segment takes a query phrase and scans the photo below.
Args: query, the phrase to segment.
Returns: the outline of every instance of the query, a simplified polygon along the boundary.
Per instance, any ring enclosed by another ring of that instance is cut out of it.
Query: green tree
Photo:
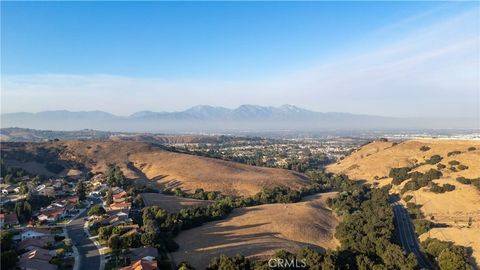
[[[115,235],[114,233],[108,240],[108,246],[113,250],[120,250],[121,248],[121,241],[119,235]]]
[[[459,254],[453,252],[449,249],[444,249],[440,254],[438,258],[438,264],[441,270],[468,270],[472,269],[473,270],[473,267],[472,267],[466,263],[466,258],[465,258]]]
[[[93,215],[100,216],[106,214],[106,210],[101,206],[99,205],[95,205],[97,206],[93,206],[88,212],[89,217],[90,216],[95,216]]]
[[[110,190],[108,190],[106,195],[105,200],[106,205],[109,205],[113,203],[113,192]]]
[[[82,201],[86,199],[86,192],[85,187],[82,181],[79,181],[77,184],[76,189],[78,197],[79,195],[79,200]]]
[[[16,254],[15,250],[8,250],[6,251],[2,251],[1,254],[1,269],[2,269],[6,270],[15,269],[15,266],[18,260],[17,257],[17,252]]]

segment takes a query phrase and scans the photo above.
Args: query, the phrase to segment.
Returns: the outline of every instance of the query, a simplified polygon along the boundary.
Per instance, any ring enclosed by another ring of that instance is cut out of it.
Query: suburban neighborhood
[[[138,190],[130,185],[118,168],[112,166],[109,174],[89,174],[85,177],[68,177],[43,179],[37,176],[26,175],[26,171],[9,169],[5,176],[0,179],[2,198],[1,202],[0,225],[2,229],[2,265],[23,270],[85,269],[89,266],[100,269],[158,269],[157,258],[159,254],[157,247],[142,244],[141,235],[144,233],[134,217],[141,215],[139,207],[143,205],[140,195],[135,201],[132,195],[138,195]],[[116,245],[112,244],[112,237],[105,238],[105,227],[115,231],[115,237],[121,240]],[[146,189],[152,191],[151,186]]]

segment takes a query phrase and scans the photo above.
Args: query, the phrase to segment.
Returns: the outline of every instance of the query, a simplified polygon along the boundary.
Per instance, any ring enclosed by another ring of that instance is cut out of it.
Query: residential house
[[[121,202],[117,203],[113,202],[115,203],[110,204],[110,206],[109,206],[111,210],[116,210],[125,209],[130,210],[131,206],[131,203],[127,202]]]
[[[41,248],[38,248],[28,251],[20,256],[18,265],[20,269],[25,270],[42,270],[46,269],[48,270],[53,269],[51,270],[57,269],[57,266],[49,263],[56,254],[55,250],[48,250]]]
[[[57,266],[43,260],[35,259],[25,259],[27,260],[23,260],[18,263],[18,268],[21,270],[57,270]]]
[[[57,195],[55,190],[54,187],[50,186],[47,186],[43,188],[36,192],[40,195],[53,197]]]
[[[35,259],[42,260],[49,262],[56,254],[56,251],[54,250],[49,250],[41,248],[35,248],[35,249],[28,251],[21,255],[20,256],[20,261],[25,260]]]
[[[1,190],[1,191],[3,195],[7,195],[11,193],[14,193],[16,188],[15,186],[11,185],[4,185]]]
[[[55,236],[51,235],[47,237],[37,238],[30,238],[22,241],[17,244],[16,247],[17,251],[24,250],[30,251],[35,249],[42,248],[49,246],[54,244],[54,237]]]
[[[122,190],[122,191],[116,194],[114,192],[113,197],[113,201],[114,203],[118,203],[125,202],[126,198],[127,198],[127,194],[126,192]]]
[[[53,206],[45,209],[41,210],[40,215],[37,217],[39,221],[55,222],[61,219],[65,216],[66,212],[66,208],[64,207]]]
[[[65,180],[63,178],[59,178],[57,179],[50,179],[50,184],[55,188],[62,188],[63,184],[64,186]]]
[[[39,239],[53,237],[49,230],[37,228],[26,228],[21,232],[20,236],[22,236],[20,238],[22,241],[28,239]]]
[[[157,263],[156,259],[149,258],[147,259],[141,259],[136,261],[130,265],[119,269],[120,270],[156,270],[158,266]]]
[[[119,187],[112,187],[111,190],[113,194],[114,195],[119,194],[125,191],[121,188]]]
[[[150,257],[150,258],[154,258],[158,257],[158,252],[157,248],[151,247],[142,247],[138,248],[134,248],[130,250],[131,254],[130,257],[131,261],[135,261]]]
[[[17,216],[16,213],[11,213],[3,214],[5,213],[0,213],[0,227],[7,226],[15,226],[19,224],[19,221]]]
[[[103,184],[106,180],[106,179],[103,173],[101,173],[94,176],[90,179],[90,182],[92,186],[94,189],[99,186]]]
[[[101,223],[103,225],[112,225],[116,226],[120,225],[131,224],[133,223],[133,221],[129,216],[129,210],[127,209],[122,209],[118,210],[111,210],[107,212],[108,218],[102,220]]]

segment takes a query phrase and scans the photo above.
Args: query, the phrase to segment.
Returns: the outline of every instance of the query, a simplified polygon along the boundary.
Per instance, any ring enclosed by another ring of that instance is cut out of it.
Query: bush
[[[450,161],[447,163],[453,166],[461,164],[460,163],[460,162],[456,160],[451,160],[453,161]]]
[[[464,184],[468,185],[472,183],[473,182],[469,179],[464,177],[457,177],[456,180],[461,183]]]
[[[412,195],[407,195],[403,197],[403,199],[405,202],[409,202],[413,197]]]
[[[425,173],[424,176],[427,181],[435,180],[436,179],[440,179],[443,175],[440,171],[433,169],[431,169]]]
[[[476,149],[476,147],[470,147],[469,146],[468,151],[475,151]]]
[[[432,165],[439,163],[443,158],[441,156],[437,155],[434,155],[429,158],[431,159],[426,160],[426,163]]]
[[[106,210],[101,206],[97,205],[95,206],[94,206],[88,211],[88,215],[91,216],[95,216],[93,215],[100,216],[106,214]]]
[[[389,173],[389,177],[393,177],[392,184],[397,185],[401,184],[401,183],[409,178],[410,178],[409,171],[412,170],[408,167],[403,167],[399,168],[392,168]]]
[[[442,164],[443,163],[438,163],[437,165],[437,169],[440,170],[444,169],[445,167],[446,169],[446,165]]]
[[[457,151],[452,151],[447,154],[448,157],[453,156],[460,154],[461,154],[461,151],[455,150]]]
[[[431,148],[427,146],[423,145],[425,146],[421,146],[420,148],[420,152],[421,151],[425,152],[430,150]]]
[[[452,191],[455,189],[455,186],[450,184],[445,184],[442,186],[437,185],[439,184],[433,183],[432,184],[430,191],[431,191],[435,193],[443,193],[447,192]]]
[[[421,219],[414,219],[413,222],[416,234],[419,236],[424,233],[428,232],[432,227],[434,223],[430,221]]]
[[[461,164],[457,166],[457,169],[460,170],[465,170],[469,168],[468,166]]]

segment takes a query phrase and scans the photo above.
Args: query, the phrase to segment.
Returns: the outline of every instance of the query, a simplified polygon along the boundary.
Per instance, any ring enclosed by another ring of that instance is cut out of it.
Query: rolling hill
[[[442,174],[441,178],[433,181],[439,185],[450,184],[456,186],[453,191],[442,193],[433,193],[428,186],[414,191],[407,191],[403,196],[411,195],[413,203],[420,205],[424,218],[444,226],[435,228],[420,237],[423,238],[430,236],[473,248],[473,255],[479,265],[480,257],[480,190],[472,185],[463,184],[457,181],[457,176],[472,179],[480,177],[480,140],[445,140],[425,139],[421,140],[411,140],[398,143],[378,141],[365,145],[342,160],[329,166],[328,170],[335,173],[348,175],[351,179],[365,180],[369,183],[377,184],[381,186],[391,183],[392,178],[388,177],[391,168],[408,167],[414,167],[412,171],[425,172],[431,169],[438,169],[437,165],[424,164],[433,156],[438,154],[441,158],[440,163],[447,167],[440,169]],[[392,187],[392,192],[399,193],[407,181]],[[466,169],[459,169],[461,165],[466,166]]]
[[[265,259],[279,249],[285,249],[293,252],[304,246],[308,246],[321,252],[327,249],[334,249],[338,246],[338,242],[333,235],[338,222],[334,214],[325,205],[326,199],[337,194],[333,192],[314,195],[305,198],[301,202],[289,204],[269,204],[251,207],[235,209],[228,219],[206,223],[202,226],[185,231],[174,239],[180,244],[180,249],[172,254],[176,262],[188,261],[197,269],[204,269],[213,257],[217,257],[223,254],[233,256],[237,254],[241,254],[252,259]]]
[[[178,187],[188,192],[202,187],[205,191],[219,191],[225,194],[247,196],[255,194],[265,187],[284,186],[294,189],[299,189],[310,181],[301,174],[287,170],[257,167],[215,159],[167,151],[159,145],[142,142],[118,140],[74,140],[70,141],[55,141],[40,143],[2,143],[2,158],[7,165],[21,167],[34,174],[43,174],[48,176],[65,175],[75,169],[87,169],[96,172],[104,172],[110,163],[119,165],[127,178],[147,180],[154,183],[171,187]],[[66,169],[60,171],[56,170],[52,171],[52,167],[56,169],[59,165]]]

